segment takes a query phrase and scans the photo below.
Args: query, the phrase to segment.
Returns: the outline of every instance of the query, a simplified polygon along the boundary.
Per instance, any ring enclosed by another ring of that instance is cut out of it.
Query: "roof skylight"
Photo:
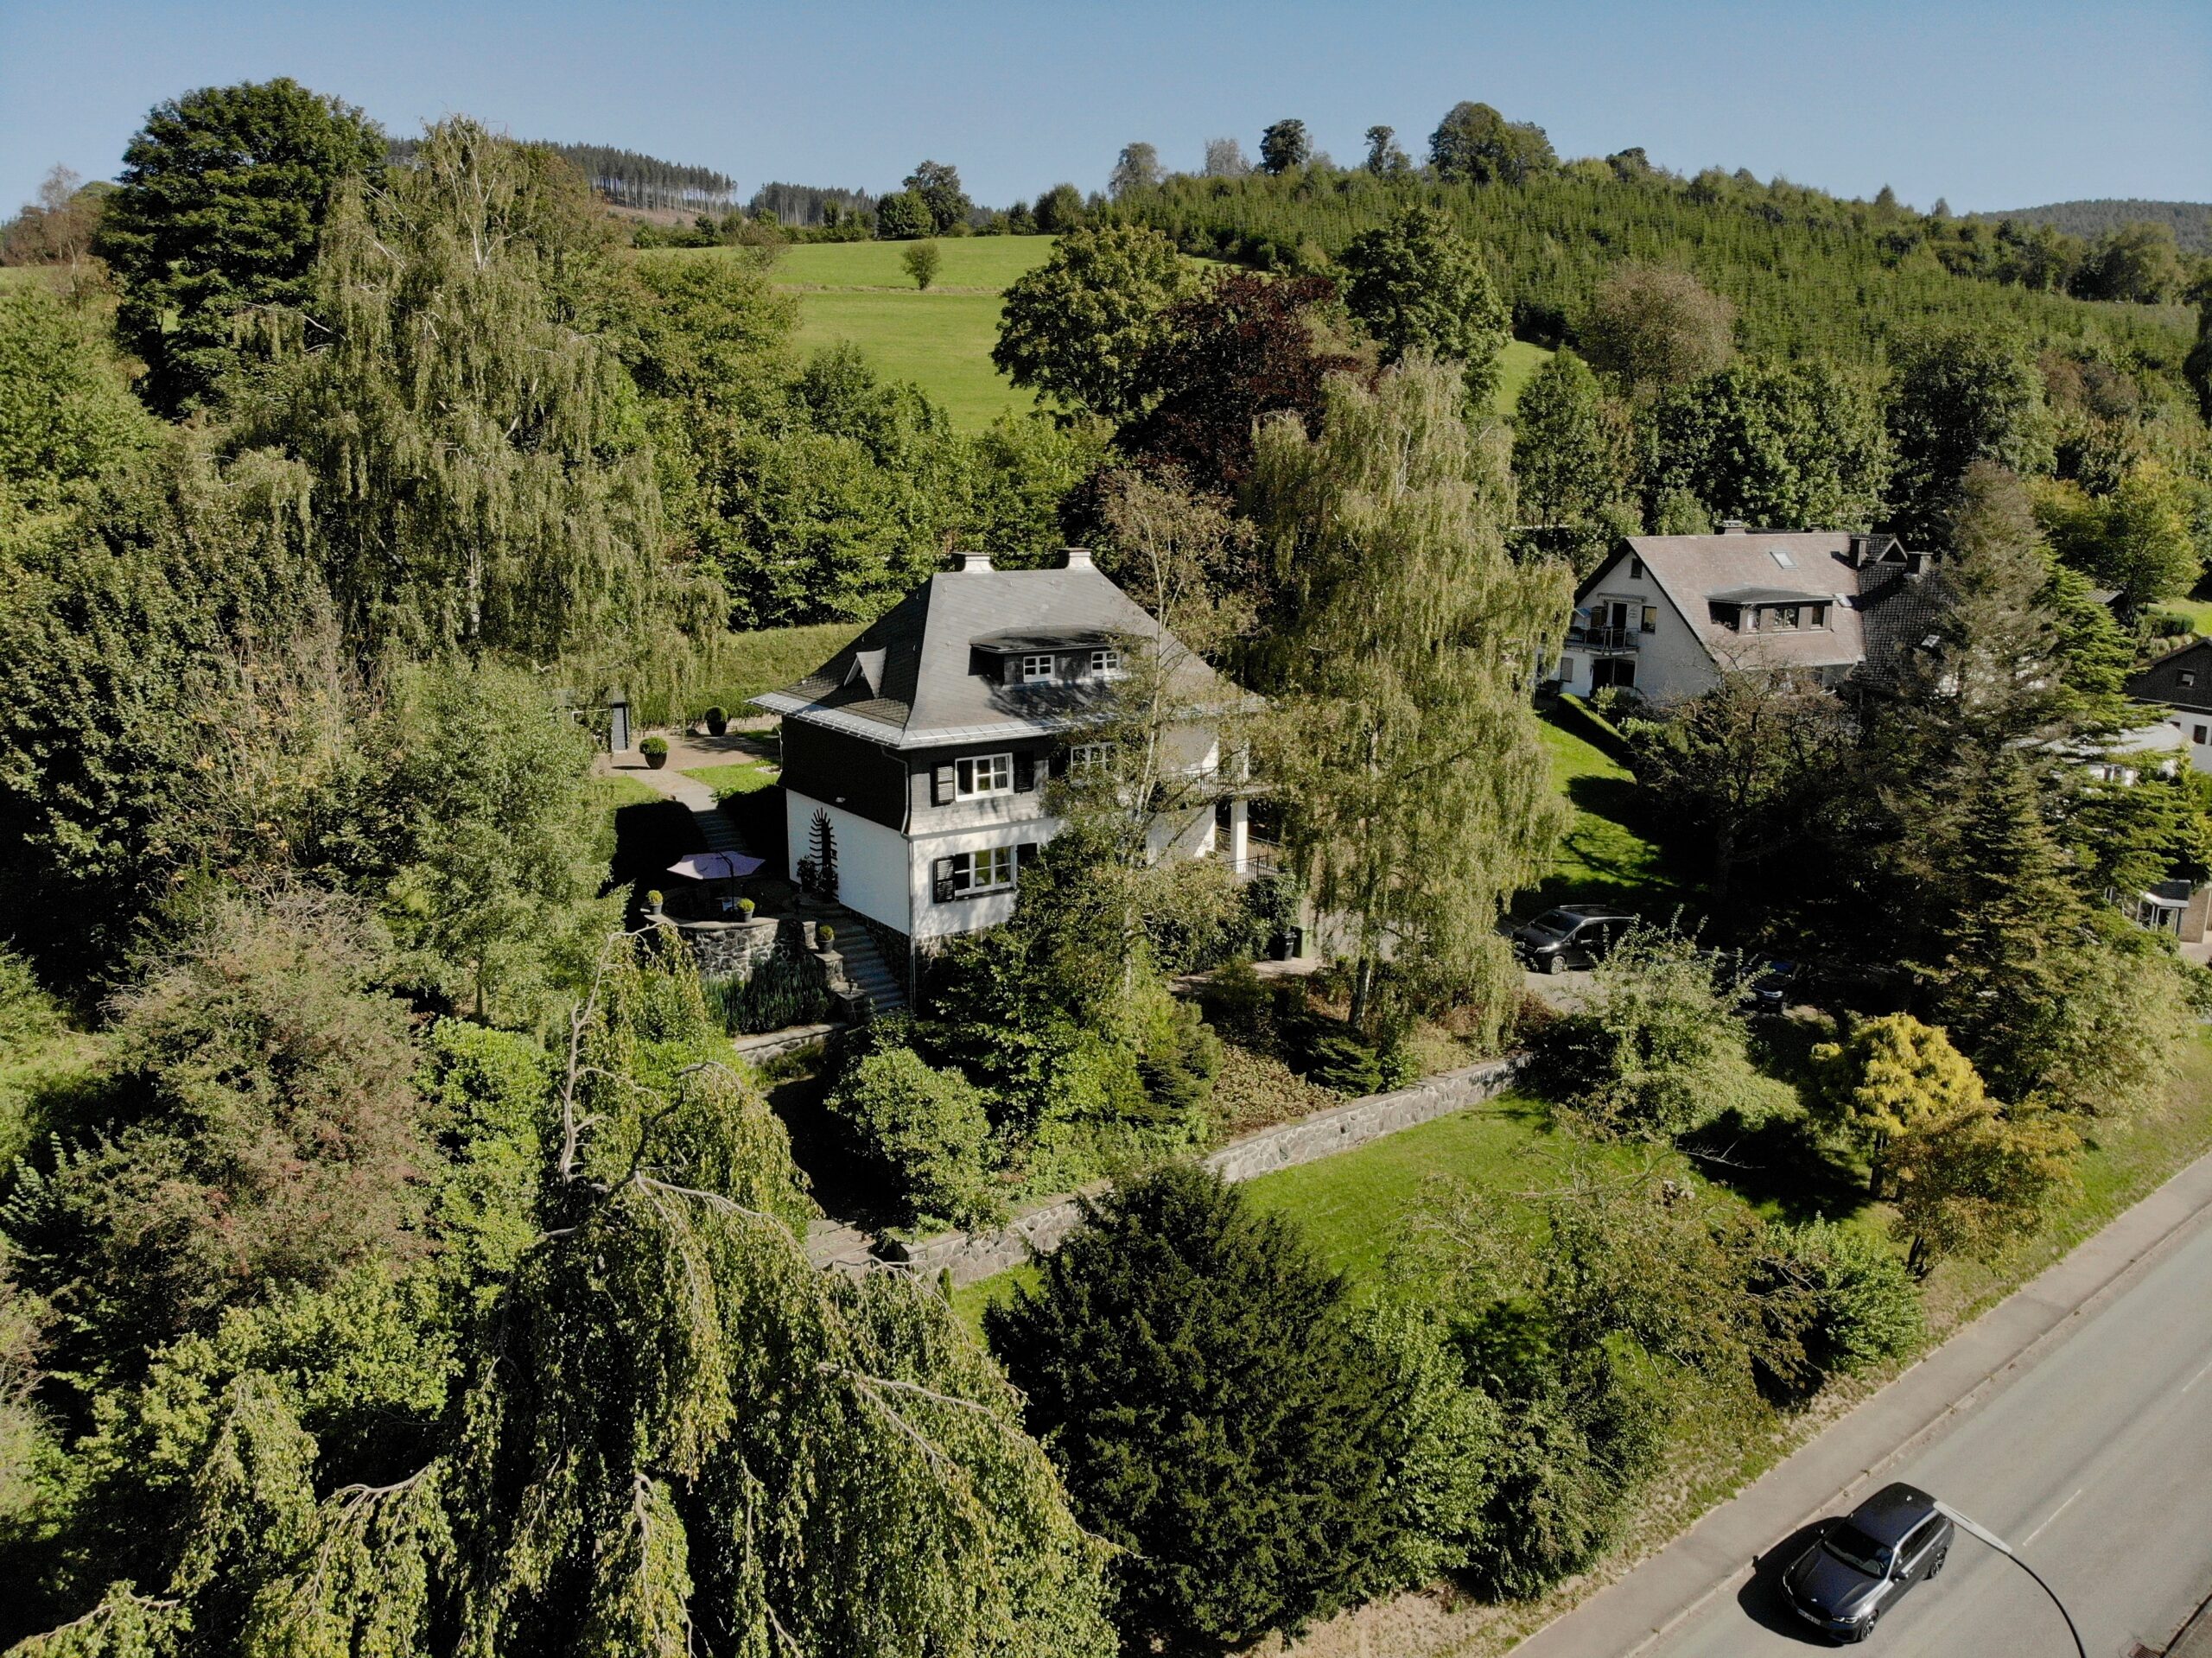
[[[1770,549],[1770,556],[1779,567],[1785,569],[1796,569],[1795,558],[1787,549],[1778,547]]]

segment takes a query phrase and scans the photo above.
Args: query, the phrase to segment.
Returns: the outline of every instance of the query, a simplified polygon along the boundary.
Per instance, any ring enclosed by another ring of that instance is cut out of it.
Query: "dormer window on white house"
[[[956,763],[956,797],[961,801],[1009,795],[1014,792],[1014,758],[1009,752],[958,759]]]
[[[1122,668],[1122,656],[1118,649],[1103,648],[1090,651],[1090,673],[1097,677],[1109,677],[1120,674]]]
[[[1020,662],[1020,679],[1022,683],[1050,683],[1057,678],[1057,657],[1052,653],[1023,654]]]

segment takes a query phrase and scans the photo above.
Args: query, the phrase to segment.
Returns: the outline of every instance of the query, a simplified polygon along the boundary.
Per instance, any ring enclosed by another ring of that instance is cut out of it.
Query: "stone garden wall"
[[[1319,1159],[1491,1099],[1510,1089],[1525,1058],[1515,1056],[1430,1077],[1403,1089],[1359,1099],[1311,1116],[1253,1134],[1217,1150],[1202,1160],[1230,1184]],[[955,1285],[973,1282],[1021,1263],[1033,1248],[1049,1252],[1065,1238],[1081,1221],[1077,1195],[1071,1194],[1015,1217],[1006,1228],[982,1234],[946,1233],[886,1249],[918,1272],[932,1276],[948,1269]]]

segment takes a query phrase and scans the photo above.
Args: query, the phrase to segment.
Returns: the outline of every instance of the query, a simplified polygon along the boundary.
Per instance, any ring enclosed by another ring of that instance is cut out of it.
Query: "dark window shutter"
[[[1040,854],[1040,842],[1020,842],[1015,848],[1015,858],[1017,878],[1020,870],[1033,864]]]
[[[1014,786],[1016,791],[1033,791],[1036,786],[1035,766],[1035,755],[1028,753],[1016,753],[1013,758]]]
[[[932,804],[939,805],[949,804],[954,799],[957,789],[955,767],[950,762],[936,765],[932,773]]]
[[[949,857],[935,859],[932,863],[932,882],[933,901],[940,903],[951,902],[955,896],[953,883],[953,860]]]

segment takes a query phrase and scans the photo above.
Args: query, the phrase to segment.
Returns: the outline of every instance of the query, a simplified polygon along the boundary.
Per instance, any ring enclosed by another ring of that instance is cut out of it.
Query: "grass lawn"
[[[1551,757],[1555,783],[1573,810],[1573,817],[1546,880],[1516,902],[1516,914],[1532,915],[1557,904],[1581,902],[1618,904],[1662,919],[1682,895],[1667,872],[1662,849],[1638,828],[1636,785],[1626,765],[1600,745],[1611,734],[1578,703],[1571,702],[1541,715],[1542,737]]]
[[[776,261],[772,276],[779,286],[862,287],[916,291],[901,263],[910,242],[804,243],[787,249]],[[942,262],[932,289],[968,289],[995,294],[1050,257],[1056,238],[1034,236],[940,238],[938,243]]]
[[[745,761],[731,764],[685,770],[682,774],[703,783],[714,791],[718,801],[729,797],[747,794],[774,785],[779,774],[776,767],[757,761]]]
[[[917,292],[910,287],[903,292],[880,289],[827,289],[800,292],[801,321],[794,342],[804,353],[849,340],[885,378],[913,382],[945,409],[956,429],[980,432],[1005,412],[1025,413],[1037,406],[1033,393],[1016,387],[995,368],[988,356],[996,340],[1002,303],[997,293]]]
[[[1500,364],[1501,374],[1495,405],[1499,413],[1510,413],[1521,389],[1531,375],[1555,353],[1540,346],[1516,340],[1507,342]]]

